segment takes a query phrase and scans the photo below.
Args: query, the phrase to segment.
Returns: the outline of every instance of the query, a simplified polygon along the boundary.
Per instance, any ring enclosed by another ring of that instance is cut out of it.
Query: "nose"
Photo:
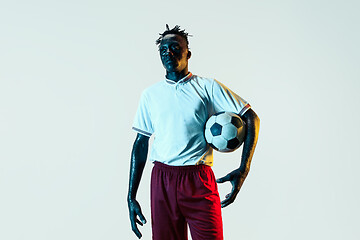
[[[166,55],[170,55],[168,54],[172,55],[173,55],[173,54],[170,49],[171,48],[167,48],[166,51],[165,50],[163,54]]]

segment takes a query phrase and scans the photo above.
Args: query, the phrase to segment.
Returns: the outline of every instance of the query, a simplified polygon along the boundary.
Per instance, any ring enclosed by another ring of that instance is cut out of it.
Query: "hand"
[[[225,176],[216,180],[217,183],[223,183],[229,180],[232,185],[232,189],[230,193],[225,196],[225,201],[224,199],[221,203],[221,207],[223,208],[234,202],[235,199],[248,173],[246,170],[246,172],[242,172],[238,169],[236,169]]]
[[[143,236],[142,235],[139,230],[137,224],[140,224],[142,227],[146,222],[146,220],[141,211],[141,208],[138,202],[134,199],[132,200],[128,200],[128,205],[130,218],[131,226],[133,231],[139,239]],[[136,217],[139,216],[140,220]]]

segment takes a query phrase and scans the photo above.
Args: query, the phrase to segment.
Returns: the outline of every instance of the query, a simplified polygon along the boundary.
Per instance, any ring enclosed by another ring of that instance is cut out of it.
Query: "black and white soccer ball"
[[[205,138],[208,144],[214,149],[220,152],[231,152],[235,150],[240,147],[244,140],[245,134],[245,124],[237,114],[229,112],[220,112],[211,116],[207,121],[205,125]]]

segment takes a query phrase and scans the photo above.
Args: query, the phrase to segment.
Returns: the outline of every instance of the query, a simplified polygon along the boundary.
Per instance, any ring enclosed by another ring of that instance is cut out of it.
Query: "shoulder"
[[[199,84],[200,85],[207,87],[211,87],[213,85],[214,81],[217,81],[213,78],[205,77],[193,74],[192,81]]]
[[[212,78],[201,76],[194,74],[193,73],[192,79],[198,81],[209,82],[214,81],[214,78]]]
[[[161,81],[157,82],[147,87],[142,91],[142,95],[147,96],[149,96],[155,94],[160,90],[163,88],[164,88],[164,81]]]

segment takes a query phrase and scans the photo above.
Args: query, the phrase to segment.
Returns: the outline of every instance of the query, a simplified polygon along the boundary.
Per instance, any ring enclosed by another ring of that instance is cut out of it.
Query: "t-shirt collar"
[[[192,75],[192,74],[190,71],[186,76],[176,82],[177,81],[171,80],[165,77],[166,78],[165,81],[170,84],[178,84],[182,82],[185,82],[191,79]]]

